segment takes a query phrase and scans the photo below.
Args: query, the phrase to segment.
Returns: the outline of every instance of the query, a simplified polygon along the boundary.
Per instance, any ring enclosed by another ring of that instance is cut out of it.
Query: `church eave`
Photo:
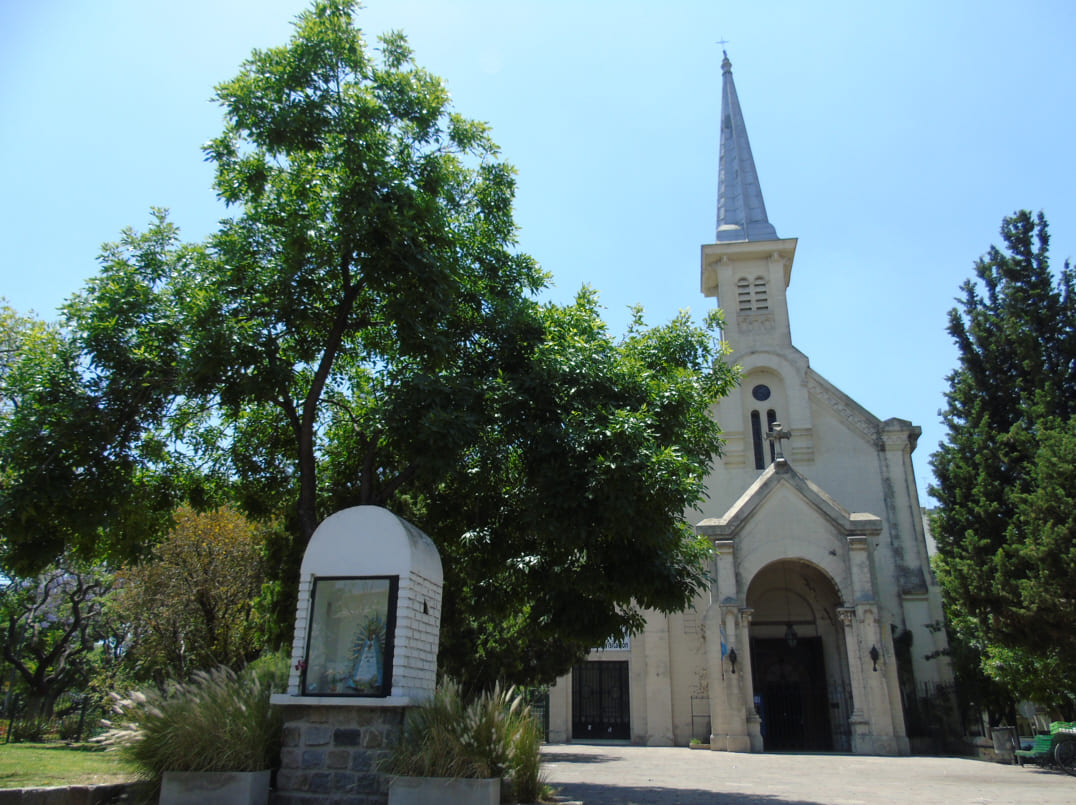
[[[792,266],[798,241],[797,237],[763,241],[742,241],[705,244],[701,247],[701,291],[706,296],[715,296],[717,285],[717,273],[721,264],[773,259],[783,261],[784,288],[789,286]]]
[[[781,238],[777,239],[746,241],[718,242],[702,245],[703,256],[711,256],[719,259],[726,256],[730,259],[736,258],[741,260],[762,257],[767,257],[775,253],[786,259],[791,260],[794,256],[798,238]]]

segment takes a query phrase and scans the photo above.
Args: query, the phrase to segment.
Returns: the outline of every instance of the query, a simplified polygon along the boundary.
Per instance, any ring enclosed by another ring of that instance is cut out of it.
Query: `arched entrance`
[[[849,751],[851,747],[849,725],[851,707],[844,635],[836,610],[843,605],[832,581],[813,565],[790,559],[773,563],[760,570],[748,587],[747,604],[752,613],[750,624],[751,673],[755,708],[761,720],[764,751]]]

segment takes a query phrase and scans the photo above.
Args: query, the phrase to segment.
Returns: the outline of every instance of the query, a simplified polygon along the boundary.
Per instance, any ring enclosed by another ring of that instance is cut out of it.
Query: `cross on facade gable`
[[[775,461],[785,461],[782,443],[783,441],[791,438],[791,431],[783,429],[781,423],[776,421],[772,424],[770,432],[765,435],[767,440],[774,442],[776,452]]]

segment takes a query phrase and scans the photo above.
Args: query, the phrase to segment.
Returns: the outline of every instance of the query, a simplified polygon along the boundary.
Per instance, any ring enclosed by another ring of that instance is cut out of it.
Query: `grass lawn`
[[[0,788],[40,787],[116,783],[136,780],[136,775],[115,752],[93,751],[73,747],[58,743],[44,744],[0,744]]]

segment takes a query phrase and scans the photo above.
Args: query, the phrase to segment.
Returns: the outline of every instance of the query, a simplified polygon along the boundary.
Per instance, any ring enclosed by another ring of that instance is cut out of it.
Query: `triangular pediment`
[[[766,469],[722,517],[705,519],[697,524],[696,529],[698,533],[716,540],[734,539],[745,526],[762,511],[768,502],[776,496],[791,498],[801,507],[826,523],[835,533],[845,536],[869,536],[881,533],[883,524],[880,518],[872,514],[848,511],[822,489],[792,468],[786,460],[778,459]]]

